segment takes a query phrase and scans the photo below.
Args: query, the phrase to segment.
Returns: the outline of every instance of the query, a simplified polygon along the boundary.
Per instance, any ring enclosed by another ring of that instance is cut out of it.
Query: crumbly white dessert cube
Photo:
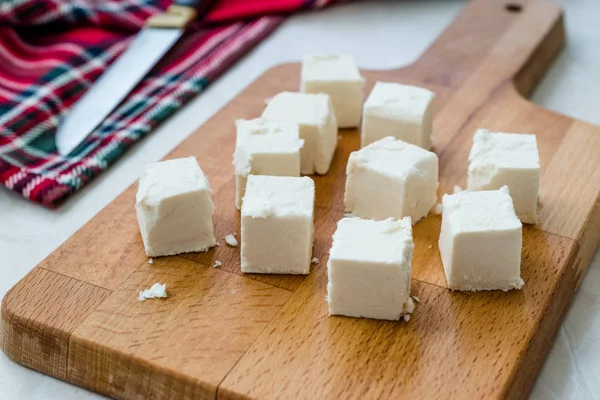
[[[351,153],[347,166],[347,174],[344,201],[346,211],[363,218],[381,220],[391,217],[395,219],[410,216],[414,224],[425,217],[437,201],[438,171],[438,159],[435,154],[419,147],[391,137],[386,137],[359,150]]]
[[[515,213],[508,187],[505,186],[496,191],[466,191],[451,195],[443,195],[443,213],[439,244],[439,248],[449,289],[467,291],[520,289],[524,283],[520,275],[522,240],[522,225]]]
[[[472,191],[481,190],[495,190],[505,185],[509,188],[517,216],[523,223],[534,224],[537,220],[537,209],[540,175],[540,164],[536,136],[531,134],[519,134],[490,132],[484,129],[479,129],[474,136],[472,148],[469,155],[468,182],[467,189]]]
[[[205,251],[216,244],[212,219],[214,210],[214,206],[210,196],[210,188],[209,183],[194,157],[189,157],[150,164],[146,167],[140,179],[136,200],[136,213],[146,253],[149,257],[172,255],[181,253]]]
[[[241,212],[241,271],[245,273],[290,274],[309,274],[312,255],[315,187],[311,177],[282,177],[249,175]]]
[[[377,82],[364,104],[361,134],[361,143],[362,147],[388,136],[392,136],[396,138],[421,147],[427,150],[431,149],[432,119],[432,104],[434,97],[434,93],[426,89],[414,86],[404,85],[396,83]]]
[[[398,220],[389,219],[382,221],[367,220],[353,217],[340,220],[334,235],[328,263],[328,291],[327,298],[330,314],[390,320],[397,320],[413,311],[414,304],[410,296],[410,287],[412,264],[413,243],[411,222],[409,217]]]
[[[299,131],[298,124],[278,121],[272,121],[259,118],[251,120],[236,120],[237,137],[233,161],[236,177],[236,208],[240,210],[242,199],[244,195],[247,177],[249,174],[258,175],[285,176],[300,176],[300,150],[305,142],[299,138]]]
[[[304,57],[302,62],[300,92],[309,93],[327,93],[331,98],[337,122],[339,128],[351,128],[359,125],[362,110],[364,81],[351,55],[315,55]]]
[[[273,97],[263,112],[262,117],[267,119],[299,124],[300,138],[304,140],[304,145],[300,151],[301,161],[301,173],[307,175],[316,174],[326,174],[329,169],[337,143],[337,122],[330,97],[326,94],[315,94],[288,92],[282,92]]]

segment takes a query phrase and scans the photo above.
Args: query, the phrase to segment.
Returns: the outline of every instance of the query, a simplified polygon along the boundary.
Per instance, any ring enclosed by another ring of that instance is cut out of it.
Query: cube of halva
[[[443,196],[443,213],[441,231],[439,241],[439,249],[449,289],[471,291],[520,289],[524,283],[520,276],[520,271],[522,240],[522,225],[515,213],[508,187],[504,186],[500,190],[475,192],[467,191]]]
[[[352,55],[316,55],[304,57],[302,65],[300,91],[307,93],[327,93],[331,98],[337,121],[338,127],[343,128],[358,127],[362,109],[364,80],[355,64]]]
[[[467,190],[494,190],[506,185],[510,191],[516,213],[521,222],[535,224],[537,219],[537,208],[540,174],[540,165],[536,139],[535,135],[529,134],[494,133],[481,129],[474,135],[472,148],[469,156],[468,179]]]
[[[216,244],[212,220],[214,208],[210,195],[210,188],[209,183],[194,157],[189,157],[150,164],[146,167],[140,179],[136,200],[136,213],[146,253],[150,257],[171,255],[187,252],[205,251]]]
[[[413,243],[411,222],[409,217],[398,220],[389,219],[382,221],[376,221],[357,218],[345,218],[339,221],[334,235],[328,263],[328,291],[327,298],[330,314],[391,320],[399,320],[403,315],[411,313],[414,305],[410,296],[410,287],[412,264]]]
[[[363,218],[381,220],[391,217],[397,219],[407,216],[411,217],[414,224],[428,214],[429,210],[435,205],[437,198],[436,194],[438,183],[438,159],[435,154],[419,147],[390,137],[386,137],[359,150],[351,153],[347,166],[347,175],[344,202],[346,211]]]
[[[240,209],[245,190],[246,181],[249,174],[258,175],[285,176],[300,176],[300,150],[305,142],[299,136],[299,129],[297,124],[275,121],[270,121],[259,118],[252,120],[236,120],[237,136],[233,162],[236,176],[236,208]]]
[[[361,138],[361,146],[363,147],[384,137],[390,136],[421,147],[427,150],[431,149],[432,119],[432,102],[435,94],[424,88],[394,83],[377,82],[364,105]]]
[[[304,274],[309,273],[312,256],[315,185],[310,177],[282,177],[250,175],[247,182],[246,191],[242,204],[241,217],[241,269],[243,273]]]
[[[301,173],[309,175],[314,173],[325,174],[329,169],[337,143],[337,123],[330,97],[325,94],[310,94],[304,93],[282,92],[273,97],[263,112],[262,117],[267,119],[276,120],[292,123],[299,124],[300,138],[304,140],[304,145],[301,150]]]

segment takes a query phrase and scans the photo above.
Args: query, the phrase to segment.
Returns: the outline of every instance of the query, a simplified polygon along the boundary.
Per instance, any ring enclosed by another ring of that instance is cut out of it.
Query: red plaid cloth
[[[8,188],[37,203],[54,208],[108,167],[131,146],[191,99],[252,47],[274,30],[283,20],[285,15],[305,8],[326,6],[336,0],[221,0],[206,17],[203,24],[196,22],[175,47],[73,155],[62,157],[56,151],[54,136],[61,118],[123,50],[148,17],[165,9],[172,2],[163,0],[0,0],[0,181]]]

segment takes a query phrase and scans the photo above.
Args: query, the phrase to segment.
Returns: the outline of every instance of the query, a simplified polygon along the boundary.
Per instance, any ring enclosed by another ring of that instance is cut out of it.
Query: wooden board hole
[[[505,5],[505,10],[511,13],[520,13],[523,9],[522,5],[521,5],[517,3],[509,3]]]

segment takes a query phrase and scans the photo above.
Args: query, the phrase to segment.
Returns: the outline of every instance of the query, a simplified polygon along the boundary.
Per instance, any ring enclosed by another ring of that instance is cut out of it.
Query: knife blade
[[[163,13],[152,16],[146,22],[144,27],[137,35],[125,51],[100,77],[67,114],[58,128],[56,136],[56,146],[60,155],[65,156],[69,154],[78,147],[89,134],[93,132],[133,89],[179,39],[188,25],[197,16],[197,10],[201,4],[202,0],[175,0],[173,4]],[[208,7],[202,7],[206,11]]]

